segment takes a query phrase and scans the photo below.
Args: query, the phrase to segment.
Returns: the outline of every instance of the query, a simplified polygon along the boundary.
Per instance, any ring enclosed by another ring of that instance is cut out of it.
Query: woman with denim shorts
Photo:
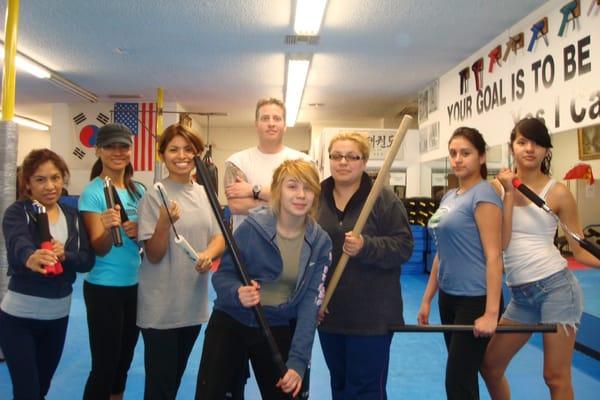
[[[541,121],[528,117],[518,122],[511,133],[510,144],[516,165],[516,171],[504,170],[497,177],[497,186],[503,193],[503,235],[504,261],[507,283],[511,290],[512,298],[500,321],[500,325],[551,323],[560,324],[557,333],[544,333],[544,378],[553,399],[572,399],[574,395],[571,380],[571,362],[576,334],[583,308],[582,291],[574,275],[567,268],[567,262],[552,242],[557,228],[556,220],[528,200],[512,187],[512,180],[516,177],[540,196],[570,229],[582,235],[575,201],[568,188],[549,177],[552,144],[547,128]],[[495,335],[489,343],[482,368],[482,373],[492,399],[510,399],[510,389],[504,373],[511,359],[530,338],[530,332],[506,335]],[[577,261],[594,266],[600,266],[600,261],[583,249],[572,239],[568,237],[570,247]]]

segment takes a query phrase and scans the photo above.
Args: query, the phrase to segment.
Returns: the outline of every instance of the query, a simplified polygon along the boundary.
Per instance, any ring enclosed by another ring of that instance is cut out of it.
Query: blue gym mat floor
[[[443,382],[446,352],[441,334],[412,334],[395,334],[392,346],[389,375],[387,390],[389,399],[445,399]],[[47,400],[62,400],[81,399],[90,364],[85,311],[82,295],[82,278],[78,277],[74,290],[74,297],[64,353],[52,384]],[[542,362],[541,335],[535,335],[532,339],[515,358],[507,371],[514,399],[548,399],[549,395],[542,379]],[[573,362],[573,381],[577,399],[597,399],[600,392],[600,362],[576,351]],[[425,274],[402,275],[405,323],[415,323],[417,310],[427,279]],[[317,338],[313,350],[311,382],[311,399],[326,400],[331,398],[329,391],[329,376]],[[135,400],[143,398],[144,377],[143,356],[143,343],[140,337],[129,376],[125,398]],[[178,399],[193,399],[204,331],[204,327],[191,355],[179,392]],[[0,366],[0,399],[12,399],[11,384],[6,366],[3,362]],[[600,278],[599,271],[576,271],[587,293],[593,291],[597,295],[599,285],[587,287],[588,283],[580,273]],[[248,400],[261,399],[255,383],[252,378],[246,388],[246,396]],[[485,386],[480,379],[481,399],[489,399]],[[432,306],[432,324],[439,320],[436,308]]]

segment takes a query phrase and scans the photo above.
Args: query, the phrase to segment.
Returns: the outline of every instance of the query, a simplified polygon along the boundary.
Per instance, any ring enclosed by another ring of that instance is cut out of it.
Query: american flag
[[[135,171],[152,171],[154,163],[155,137],[156,116],[154,103],[115,103],[114,110],[114,122],[125,124],[134,134],[133,149],[133,166]]]

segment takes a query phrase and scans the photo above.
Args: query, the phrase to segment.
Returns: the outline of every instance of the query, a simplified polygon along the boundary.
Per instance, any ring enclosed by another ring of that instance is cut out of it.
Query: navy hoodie
[[[9,267],[8,272],[10,279],[8,287],[11,291],[27,295],[46,298],[63,298],[72,293],[72,284],[75,280],[77,272],[88,272],[94,265],[95,256],[81,218],[76,209],[65,205],[59,205],[67,221],[68,237],[64,245],[65,259],[62,263],[64,271],[61,275],[53,276],[45,276],[26,267],[26,262],[33,252],[40,248],[41,242],[36,223],[36,217],[31,200],[19,200],[8,207],[4,214],[2,226],[6,247]]]
[[[317,311],[323,296],[323,286],[326,273],[331,261],[331,240],[319,225],[311,221],[306,226],[303,246],[301,250],[298,281],[295,290],[288,301],[277,306],[265,306],[264,310],[268,323],[273,326],[289,324],[290,320],[296,319],[296,326],[286,366],[303,376],[310,359],[316,326]],[[235,239],[240,251],[240,258],[245,265],[250,278],[259,282],[272,282],[278,279],[283,269],[283,263],[276,239],[276,218],[265,206],[252,211],[235,232]],[[227,313],[239,322],[247,326],[259,327],[251,308],[244,308],[239,300],[237,289],[243,284],[235,268],[229,250],[224,255],[219,269],[211,279],[217,295],[214,308]]]

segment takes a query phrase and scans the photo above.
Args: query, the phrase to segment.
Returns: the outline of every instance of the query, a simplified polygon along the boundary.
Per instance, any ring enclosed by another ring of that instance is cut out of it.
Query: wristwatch
[[[262,186],[258,184],[256,184],[252,187],[252,191],[253,197],[256,201],[257,200],[259,199],[259,196],[262,189]]]

